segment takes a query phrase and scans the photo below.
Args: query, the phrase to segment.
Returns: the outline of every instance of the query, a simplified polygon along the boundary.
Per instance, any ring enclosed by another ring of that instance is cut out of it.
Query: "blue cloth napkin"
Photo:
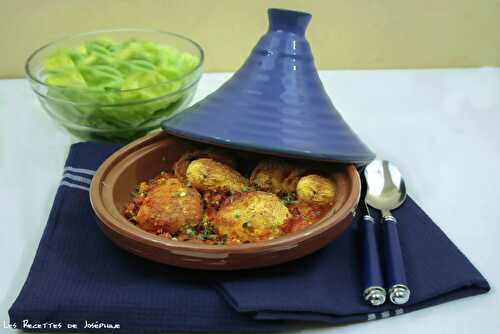
[[[97,225],[90,205],[88,191],[91,178],[97,168],[119,146],[89,142],[72,145],[64,170],[63,179],[57,193],[50,216],[26,283],[9,311],[11,321],[18,329],[39,330],[83,331],[108,330],[113,327],[129,332],[156,332],[231,331],[258,332],[285,330],[298,321],[316,321],[336,324],[372,320],[401,314],[455,299],[487,292],[489,288],[487,281],[424,212],[409,198],[394,214],[402,223],[399,228],[409,284],[413,293],[409,303],[402,308],[387,304],[379,308],[367,306],[360,296],[362,289],[358,233],[356,223],[338,239],[322,250],[305,258],[271,268],[247,271],[217,273],[186,270],[150,262],[121,250],[105,237]]]

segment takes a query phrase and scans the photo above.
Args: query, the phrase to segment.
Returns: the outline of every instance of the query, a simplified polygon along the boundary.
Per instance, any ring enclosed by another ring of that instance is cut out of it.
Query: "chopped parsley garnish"
[[[194,235],[195,231],[190,228],[187,228],[185,231],[185,233],[187,236],[191,238]]]
[[[140,194],[140,186],[138,185],[137,184],[132,192],[132,195],[135,196],[139,196]]]
[[[294,195],[290,194],[286,194],[286,195],[282,197],[282,202],[286,205],[294,204],[297,203],[297,200]]]

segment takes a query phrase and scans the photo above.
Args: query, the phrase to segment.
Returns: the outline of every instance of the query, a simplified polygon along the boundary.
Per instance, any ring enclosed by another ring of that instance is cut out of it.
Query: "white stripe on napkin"
[[[96,172],[93,170],[81,168],[77,168],[69,166],[68,166],[64,168],[64,172],[68,171],[71,172],[86,174],[94,176]]]
[[[404,309],[403,308],[399,308],[394,311],[394,315],[400,315],[404,313]]]
[[[72,188],[88,191],[89,191],[90,188],[85,186],[80,185],[71,183],[63,180],[60,185],[62,186],[66,186]]]
[[[381,312],[380,315],[381,319],[384,319],[390,317],[390,311],[383,311],[385,312]]]
[[[68,173],[64,173],[63,175],[63,179],[65,178],[69,179],[83,183],[90,185],[91,183],[91,179],[89,179],[89,178],[76,175],[75,175]]]

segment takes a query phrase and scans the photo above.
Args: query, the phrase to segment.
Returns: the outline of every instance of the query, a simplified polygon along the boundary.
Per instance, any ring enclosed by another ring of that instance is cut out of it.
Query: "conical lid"
[[[282,156],[329,161],[363,164],[373,160],[375,156],[350,128],[333,105],[324,89],[315,67],[309,44],[303,35],[312,16],[307,13],[276,9],[269,9],[269,30],[259,41],[244,64],[226,83],[213,93],[191,107],[167,120],[162,123],[162,128],[170,134],[212,144]]]

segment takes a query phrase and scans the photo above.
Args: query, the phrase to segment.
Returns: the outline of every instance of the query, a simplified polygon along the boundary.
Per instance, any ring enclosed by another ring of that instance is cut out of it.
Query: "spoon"
[[[365,167],[364,173],[367,184],[366,203],[370,206],[381,211],[383,222],[384,245],[383,243],[386,280],[390,302],[394,304],[401,305],[407,303],[410,297],[410,290],[408,287],[400,243],[397,228],[398,221],[391,213],[390,211],[400,206],[404,201],[406,197],[406,187],[402,175],[396,166],[388,161],[384,160],[374,160]]]

